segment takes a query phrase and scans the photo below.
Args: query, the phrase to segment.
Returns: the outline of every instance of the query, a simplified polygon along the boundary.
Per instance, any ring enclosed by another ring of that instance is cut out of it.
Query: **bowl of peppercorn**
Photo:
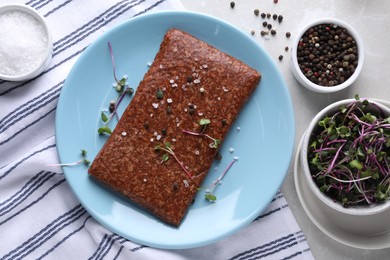
[[[295,39],[292,51],[291,60],[293,74],[300,84],[313,91],[320,93],[332,93],[346,88],[352,84],[357,78],[363,68],[364,60],[364,50],[363,43],[359,35],[355,29],[347,23],[341,20],[333,18],[323,18],[311,22],[302,28]]]
[[[355,235],[374,236],[390,232],[390,171],[390,108],[384,105],[385,103],[370,99],[361,99],[357,95],[354,99],[346,99],[331,104],[319,112],[311,121],[302,139],[302,144],[300,152],[300,159],[304,181],[308,187],[311,199],[315,199],[317,209],[326,220],[338,229]]]

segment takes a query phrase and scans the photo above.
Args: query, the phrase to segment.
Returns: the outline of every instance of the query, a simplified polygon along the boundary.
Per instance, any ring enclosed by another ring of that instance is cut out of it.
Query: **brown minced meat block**
[[[217,153],[217,149],[209,147],[211,140],[203,136],[194,136],[182,132],[182,129],[200,133],[202,129],[198,123],[200,119],[206,118],[211,120],[204,133],[223,141],[232,124],[248,98],[259,83],[261,77],[259,73],[242,62],[228,55],[182,31],[171,28],[166,34],[154,61],[140,83],[134,97],[122,116],[115,129],[89,168],[89,173],[97,180],[123,195],[165,222],[175,226],[180,224],[189,208]],[[155,151],[156,146],[164,147],[168,141],[171,145],[171,149],[193,177],[189,177],[171,154],[166,162],[161,160],[166,151]]]

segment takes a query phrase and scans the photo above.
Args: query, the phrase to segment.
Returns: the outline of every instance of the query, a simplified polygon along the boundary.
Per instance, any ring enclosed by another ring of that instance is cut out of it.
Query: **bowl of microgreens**
[[[309,188],[311,195],[318,198],[320,202],[318,206],[325,218],[332,224],[345,231],[356,234],[375,235],[390,231],[390,166],[390,109],[378,102],[371,99],[361,99],[356,94],[355,99],[347,99],[336,102],[323,109],[314,117],[304,135],[300,156],[305,180]]]

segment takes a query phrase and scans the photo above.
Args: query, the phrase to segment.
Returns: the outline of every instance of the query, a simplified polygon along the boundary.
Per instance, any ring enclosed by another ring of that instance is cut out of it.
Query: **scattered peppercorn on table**
[[[390,31],[390,6],[386,0],[374,1],[285,1],[276,1],[272,0],[264,1],[197,1],[181,0],[185,7],[192,10],[202,12],[219,17],[237,26],[248,33],[252,38],[269,52],[285,78],[294,104],[296,121],[296,147],[299,142],[311,119],[323,108],[332,103],[342,99],[351,98],[358,94],[362,97],[367,97],[385,100],[390,100],[390,94],[388,87],[390,66],[387,62],[390,52],[390,35],[386,32]],[[329,17],[343,20],[353,26],[360,35],[363,41],[365,50],[365,62],[362,72],[356,81],[348,89],[331,94],[324,94],[312,92],[300,85],[291,72],[290,63],[292,46],[297,32],[314,19]],[[388,258],[389,249],[371,250],[347,246],[334,240],[319,229],[311,220],[300,203],[294,181],[294,163],[292,163],[288,174],[282,187],[283,192],[298,223],[303,230],[313,255],[317,259],[377,259]],[[358,244],[359,241],[350,241]]]

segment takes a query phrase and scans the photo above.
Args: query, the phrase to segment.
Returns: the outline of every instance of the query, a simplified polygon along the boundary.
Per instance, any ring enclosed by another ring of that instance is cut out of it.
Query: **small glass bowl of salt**
[[[52,38],[43,16],[34,9],[26,5],[12,4],[9,4],[0,6],[0,79],[8,81],[24,81],[34,78],[42,73],[46,69],[50,62],[52,57]]]

